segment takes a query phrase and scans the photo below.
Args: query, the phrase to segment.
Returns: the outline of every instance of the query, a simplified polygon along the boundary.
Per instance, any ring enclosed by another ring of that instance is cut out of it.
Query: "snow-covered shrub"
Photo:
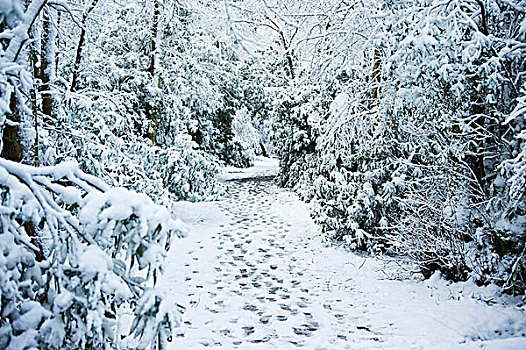
[[[170,147],[162,147],[152,144],[141,136],[137,136],[131,125],[127,120],[129,116],[119,114],[115,107],[119,102],[119,94],[103,95],[94,100],[80,94],[67,93],[70,98],[61,117],[61,129],[45,128],[41,133],[41,141],[40,164],[51,165],[71,158],[78,159],[80,167],[85,171],[102,179],[113,186],[122,186],[140,192],[144,192],[168,205],[170,200],[204,200],[212,198],[221,191],[219,185],[213,178],[218,170],[215,159],[199,149],[187,134],[172,137]],[[109,97],[114,97],[110,103]]]
[[[418,1],[410,2],[363,2],[344,12],[336,6],[330,16],[318,18],[319,23],[310,27],[322,32],[305,40],[304,62],[312,62],[299,88],[307,90],[314,83],[321,84],[319,90],[328,92],[319,112],[310,112],[299,118],[291,112],[311,107],[315,97],[311,96],[287,108],[281,123],[277,117],[278,145],[284,183],[302,188],[301,193],[315,202],[314,219],[322,226],[326,239],[344,241],[350,247],[408,255],[420,265],[424,274],[429,275],[436,269],[453,279],[473,278],[482,283],[493,281],[519,291],[524,290],[524,238],[526,215],[522,181],[524,120],[519,91],[524,82],[524,7],[517,2],[500,0],[452,2]],[[281,97],[277,100],[286,104],[289,99]]]
[[[497,229],[504,231],[503,239],[499,242],[501,252],[508,255],[510,269],[510,273],[506,282],[508,287],[522,290],[526,290],[526,207],[526,117],[526,84],[525,84],[518,99],[518,103],[514,110],[506,121],[506,123],[513,123],[516,132],[515,137],[516,139],[511,142],[515,144],[516,157],[506,161],[502,164],[504,171],[510,175],[509,182],[509,197],[513,204],[513,210],[508,213],[506,217],[497,222]]]
[[[156,52],[144,43],[152,42],[151,20],[154,10],[150,2],[130,1],[124,6],[103,2],[104,15],[113,19],[111,27],[96,21],[90,35],[94,37],[85,48],[85,56],[79,81],[79,94],[83,95],[104,110],[104,114],[120,115],[122,119],[117,125],[125,127],[126,131],[114,133],[120,137],[134,135],[138,142],[142,136],[146,140],[155,135],[155,145],[165,149],[180,144],[185,135],[190,135],[197,146],[193,147],[214,156],[220,161],[235,165],[246,166],[250,164],[243,148],[234,138],[232,120],[236,110],[233,99],[239,80],[236,74],[237,56],[218,38],[207,33],[194,22],[194,10],[191,3],[185,12],[177,6],[165,6],[161,12]],[[153,78],[149,70],[153,59],[156,70]],[[69,51],[69,61],[75,56],[73,48],[66,47]],[[62,75],[67,76],[69,67],[66,61]],[[151,112],[156,109],[156,121],[151,120]],[[106,120],[111,120],[114,116],[106,115]],[[66,114],[71,114],[66,105]],[[196,196],[203,196],[196,191]]]
[[[323,115],[323,106],[324,96],[320,89],[314,86],[304,86],[300,88],[283,87],[270,92],[274,95],[274,101],[269,114],[272,122],[272,132],[271,137],[273,141],[276,155],[279,157],[280,163],[279,181],[282,185],[291,187],[297,185],[301,182],[305,182],[306,187],[310,183],[309,176],[312,172],[315,163],[311,163],[310,158],[314,153],[318,131],[317,127]]]
[[[233,129],[233,119],[240,104],[237,98],[242,83],[238,71],[239,59],[236,54],[220,36],[212,36],[201,27],[202,23],[194,22],[193,12],[188,17],[184,27],[174,29],[169,22],[167,26],[174,34],[164,40],[161,45],[163,50],[159,60],[164,68],[162,73],[163,107],[159,128],[165,144],[169,145],[174,134],[186,133],[192,136],[192,140],[205,152],[214,156],[225,164],[246,167],[251,164],[250,155],[236,138]],[[195,16],[204,16],[194,8]],[[174,119],[178,119],[178,127],[173,127]],[[173,47],[180,47],[175,51]]]
[[[413,129],[415,143],[430,145],[415,155],[424,154],[431,158],[421,164],[415,162],[422,175],[407,180],[403,215],[400,221],[401,252],[428,251],[437,256],[434,261],[430,255],[420,256],[417,260],[425,269],[430,261],[436,263],[435,267],[458,278],[470,276],[481,282],[496,281],[505,285],[513,268],[509,261],[521,253],[525,224],[524,199],[517,201],[511,200],[505,179],[508,175],[500,171],[500,164],[514,157],[520,146],[513,138],[513,128],[503,124],[515,107],[518,89],[524,82],[519,78],[524,72],[524,51],[511,49],[509,43],[524,41],[520,11],[511,3],[468,1],[464,3],[425,3],[419,8],[409,6],[401,11],[402,17],[394,22],[400,33],[386,67],[386,80],[394,84],[395,91],[411,91],[411,98],[404,98],[394,105],[407,106],[407,112],[400,111],[412,119],[422,114],[425,124],[408,123]],[[420,215],[415,228],[432,228],[426,236],[427,243],[411,245],[401,237],[412,237],[405,219],[412,220]],[[425,205],[436,214],[423,215]],[[407,201],[415,201],[408,209]]]
[[[219,168],[212,157],[205,152],[196,150],[197,146],[194,142],[190,141],[188,136],[177,139],[173,146],[165,150],[160,151],[159,161],[154,163],[158,168],[164,187],[179,199],[184,199],[195,201],[211,199],[221,193],[221,189],[214,176],[219,172]]]
[[[260,151],[261,143],[260,135],[254,124],[249,112],[246,108],[242,108],[235,113],[232,123],[233,130],[235,135],[235,138],[240,144],[247,152],[250,159],[254,159],[257,151]]]
[[[233,116],[231,125],[234,137],[233,141],[240,146],[242,151],[241,162],[237,161],[240,166],[244,162],[248,164],[247,160],[251,162],[255,155],[269,156],[275,154],[271,138],[273,127],[272,121],[273,109],[273,103],[276,93],[282,88],[270,87],[267,85],[275,85],[268,82],[268,78],[258,65],[253,59],[247,59],[242,62],[237,62],[235,75],[223,80],[225,84],[224,90],[229,97],[228,102],[232,107]]]
[[[172,238],[180,233],[180,225],[172,219],[167,209],[154,204],[149,197],[123,188],[110,188],[102,181],[81,171],[76,163],[70,162],[48,167],[32,167],[0,158],[0,301],[2,313],[0,319],[0,349],[44,348],[49,349],[82,348],[88,349],[117,347],[124,335],[135,348],[163,347],[177,323],[177,310],[154,287]],[[75,148],[65,149],[64,145],[76,145],[67,141],[76,138],[94,146],[88,154],[109,152],[121,139],[113,135],[125,129],[127,120],[115,112],[107,121],[99,115],[82,119],[87,125],[78,124],[60,129],[69,121],[60,113],[45,116],[45,123],[40,123],[34,79],[28,72],[28,53],[25,49],[33,24],[37,22],[46,1],[28,1],[25,8],[17,0],[4,3],[0,7],[3,41],[0,57],[0,134],[11,128],[9,138],[3,137],[2,154],[32,162],[37,155],[52,163],[59,157],[69,157],[55,150],[78,152]],[[135,313],[134,321],[128,330],[119,325],[124,308]],[[41,141],[48,153],[38,154],[38,146],[29,150],[29,142]],[[110,161],[99,168],[101,173],[107,172]],[[87,157],[89,163],[100,164],[99,159]],[[4,153],[5,145],[18,152]],[[28,120],[36,117],[38,121],[29,124]],[[107,159],[118,160],[104,154]]]
[[[156,277],[162,270],[162,263],[173,236],[180,234],[179,227],[165,208],[155,205],[149,197],[121,188],[110,188],[98,179],[80,171],[75,163],[63,163],[57,166],[36,168],[0,159],[0,248],[2,252],[0,262],[2,321],[0,325],[0,347],[7,349],[40,348],[56,349],[71,348],[105,348],[116,345],[122,334],[117,334],[116,329],[123,306],[135,310],[135,319],[129,332],[135,337],[138,349],[156,344],[162,346],[177,323],[173,305],[167,305],[161,294],[154,290]]]
[[[57,78],[54,87],[54,118],[37,119],[39,164],[50,165],[72,158],[77,159],[82,170],[101,178],[113,186],[121,186],[148,194],[158,202],[168,205],[174,200],[202,200],[211,199],[220,192],[220,186],[213,178],[218,169],[217,160],[188,136],[193,123],[192,118],[200,111],[213,112],[218,108],[218,89],[207,80],[197,59],[181,50],[190,44],[178,31],[184,29],[179,21],[167,21],[173,14],[167,9],[163,10],[161,50],[157,58],[160,87],[152,88],[152,78],[148,70],[153,54],[144,43],[151,41],[150,17],[143,15],[152,13],[151,4],[131,1],[123,6],[101,0],[95,9],[96,14],[90,20],[87,34],[90,39],[85,43],[76,88],[72,92],[66,80]],[[71,40],[59,41],[64,53],[63,64],[59,65],[57,76],[68,76],[73,68],[77,43],[75,37]],[[61,23],[66,36],[79,30],[77,24],[66,18]],[[156,124],[149,116],[153,107],[158,109]],[[110,19],[111,25],[100,21],[98,15]],[[199,124],[198,129],[207,130]]]
[[[365,249],[384,244],[382,237],[384,228],[389,225],[390,218],[397,214],[397,204],[394,199],[403,184],[404,173],[399,170],[399,164],[395,157],[395,147],[390,136],[397,133],[395,120],[386,114],[381,114],[377,108],[366,110],[350,101],[347,93],[343,92],[337,96],[330,108],[330,115],[326,122],[318,139],[317,152],[319,156],[319,166],[311,195],[316,204],[315,219],[322,227],[327,239],[343,241],[352,248]]]

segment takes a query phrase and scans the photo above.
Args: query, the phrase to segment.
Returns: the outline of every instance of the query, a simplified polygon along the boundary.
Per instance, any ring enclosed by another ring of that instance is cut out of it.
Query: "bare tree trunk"
[[[262,153],[260,154],[264,157],[268,157],[268,154],[263,143],[261,142],[259,143],[260,147]]]
[[[483,34],[487,36],[489,33],[487,22],[487,15],[485,7],[483,2],[481,1],[483,0],[476,0],[477,4],[479,5],[481,18],[481,27],[480,29]]]
[[[75,61],[73,71],[71,86],[70,90],[75,91],[77,87],[79,71],[80,71],[80,65],[82,58],[82,54],[85,43],[86,37],[86,25],[88,17],[95,8],[99,0],[93,0],[90,6],[85,14],[83,15],[81,24],[82,26],[78,45],[77,45]]]
[[[38,54],[34,43],[32,43],[29,52],[29,58],[30,64],[34,78],[30,94],[31,103],[34,121],[34,126],[35,136],[33,154],[33,160],[34,166],[39,166],[39,135],[38,122],[39,118],[38,99],[37,92],[38,88],[35,80],[39,75],[39,69],[37,65],[38,59]],[[34,38],[35,36],[34,30],[31,31],[31,37]]]
[[[284,33],[282,29],[278,24],[277,21],[272,20],[268,15],[266,18],[272,25],[268,27],[273,29],[279,36],[285,53],[285,57],[287,62],[287,67],[289,71],[289,75],[293,81],[295,77],[294,65],[293,62],[293,58],[290,46],[291,46],[292,41],[298,32],[297,28],[290,37],[288,41],[287,40]]]
[[[10,108],[11,112],[7,116],[7,120],[13,124],[9,124],[4,125],[3,136],[3,146],[1,156],[6,159],[18,162],[21,162],[23,158],[23,148],[22,143],[21,136],[19,132],[19,124],[21,121],[21,117],[18,106],[17,96],[16,92],[12,92],[10,99]]]
[[[20,109],[18,105],[18,86],[14,86],[14,90],[10,96],[10,113],[7,114],[7,123],[3,126],[2,141],[3,147],[0,155],[4,158],[19,162],[23,160],[23,150],[22,139],[20,133],[20,123],[22,120],[20,113]],[[25,15],[25,19],[17,25],[19,34],[8,41],[2,41],[5,51],[4,58],[12,62],[17,62],[19,58],[20,53],[28,39],[30,31],[35,21],[39,15],[47,0],[36,0],[28,4]],[[0,23],[0,31],[4,31],[7,27],[5,22]]]
[[[161,85],[161,80],[160,76],[156,78],[157,43],[158,37],[158,30],[161,11],[160,13],[160,9],[159,0],[153,0],[154,9],[153,16],[152,27],[151,36],[152,34],[151,43],[151,50],[150,65],[148,71],[152,79],[153,85],[154,83],[158,89]],[[152,131],[146,136],[151,140],[153,144],[156,144],[157,138],[158,116],[158,111],[159,107],[157,101],[154,101],[152,106],[148,105],[146,107],[146,113],[148,118],[152,123]]]
[[[375,101],[378,97],[378,96],[380,81],[381,54],[379,48],[374,48],[373,61],[373,69],[371,77],[372,86],[371,95],[371,99]]]
[[[289,73],[292,79],[296,78],[295,77],[294,67],[293,62],[292,54],[291,54],[289,45],[286,40],[283,32],[281,30],[279,33],[284,49],[288,67],[289,69]]]
[[[58,72],[60,61],[59,55],[55,54],[54,57],[54,76],[58,76],[59,70]],[[57,32],[60,27],[60,25],[62,16],[62,12],[61,11],[57,11],[57,22],[56,26]],[[56,37],[56,42],[54,43],[55,47],[56,48],[60,47],[60,38],[57,34]]]
[[[41,82],[39,89],[42,101],[42,111],[44,115],[51,117],[53,114],[53,98],[51,92],[51,72],[54,67],[54,60],[55,62],[54,54],[55,38],[53,25],[49,7],[46,11],[43,12],[43,27],[41,45],[41,64],[39,77]]]

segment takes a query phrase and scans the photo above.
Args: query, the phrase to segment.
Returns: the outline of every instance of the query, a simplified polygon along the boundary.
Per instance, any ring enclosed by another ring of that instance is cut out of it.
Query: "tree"
[[[135,319],[129,330],[139,348],[155,347],[163,348],[177,322],[173,308],[155,288],[156,277],[162,270],[162,260],[174,235],[181,235],[178,225],[165,208],[155,205],[149,197],[121,188],[111,188],[98,179],[81,171],[75,162],[37,168],[0,158],[0,250],[5,253],[0,261],[1,291],[0,347],[8,349],[35,348],[97,348],[117,345],[121,335],[116,333],[115,323],[121,316],[121,308],[127,306],[135,312]],[[24,118],[32,115],[28,106],[31,102],[24,98],[33,87],[25,46],[31,30],[47,1],[31,1],[24,12],[20,2],[14,1],[1,8],[5,41],[0,56],[1,76],[0,130],[4,132],[7,125],[15,127],[18,137],[14,140],[3,138],[6,146],[23,150]],[[20,117],[19,121],[11,119],[15,114]]]
[[[87,31],[86,29],[87,23],[89,16],[93,11],[98,4],[99,0],[93,0],[83,15],[80,23],[82,26],[80,34],[79,40],[76,51],[71,82],[71,91],[76,91],[77,87],[78,76],[80,72],[80,66],[83,52],[85,44]]]
[[[451,279],[457,280],[472,277],[481,283],[496,281],[510,290],[521,291],[524,285],[522,267],[524,231],[524,197],[516,194],[521,172],[522,131],[523,118],[517,103],[524,76],[523,30],[524,10],[518,3],[498,0],[474,1],[460,2],[418,1],[408,2],[328,1],[301,5],[298,12],[286,12],[283,8],[297,5],[291,1],[279,6],[263,1],[261,5],[300,26],[294,45],[297,57],[296,82],[299,91],[307,91],[313,86],[326,93],[322,98],[317,93],[297,101],[275,122],[277,132],[276,145],[282,166],[283,181],[314,202],[314,218],[322,227],[326,239],[344,242],[350,248],[407,255],[419,265],[423,274],[427,276],[438,270]],[[281,96],[273,102],[286,104],[287,100]],[[514,187],[515,199],[508,195]],[[231,16],[232,23],[242,22]]]

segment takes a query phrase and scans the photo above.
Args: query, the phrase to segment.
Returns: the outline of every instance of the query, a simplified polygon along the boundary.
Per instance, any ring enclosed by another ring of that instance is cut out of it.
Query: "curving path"
[[[502,306],[498,309],[472,299],[450,300],[456,289],[442,282],[398,281],[386,278],[398,273],[373,259],[361,257],[341,249],[323,245],[316,227],[310,219],[305,205],[293,194],[277,187],[268,178],[233,180],[228,183],[228,196],[220,202],[193,204],[181,204],[180,211],[192,225],[189,237],[176,243],[168,260],[163,286],[176,301],[187,308],[182,317],[183,322],[172,342],[172,349],[217,348],[241,348],[285,349],[292,348],[325,349],[434,349],[479,348],[487,343],[480,341],[498,337],[511,338],[506,343],[521,341],[525,327],[520,310]]]

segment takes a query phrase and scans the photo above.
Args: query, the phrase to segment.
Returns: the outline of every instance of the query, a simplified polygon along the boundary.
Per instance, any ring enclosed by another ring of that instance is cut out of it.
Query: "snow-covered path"
[[[179,303],[186,307],[181,328],[177,329],[172,344],[173,349],[216,348],[248,348],[281,349],[302,347],[310,349],[432,349],[481,348],[526,349],[523,332],[526,328],[523,310],[510,306],[490,305],[461,295],[468,293],[480,293],[481,299],[487,290],[474,288],[469,284],[447,285],[441,280],[424,283],[419,281],[397,281],[386,278],[384,265],[372,258],[365,258],[338,248],[325,246],[303,203],[291,192],[278,188],[268,179],[246,179],[228,183],[228,198],[214,203],[181,204],[180,209],[182,217],[193,224],[189,237],[175,243],[169,259],[162,286]]]

